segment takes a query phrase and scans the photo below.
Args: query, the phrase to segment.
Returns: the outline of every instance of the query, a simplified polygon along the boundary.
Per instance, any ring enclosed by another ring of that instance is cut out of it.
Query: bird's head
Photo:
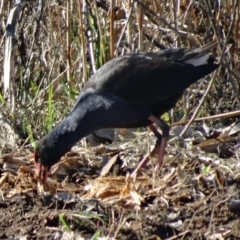
[[[35,176],[40,179],[44,183],[46,183],[47,179],[48,176],[50,172],[50,168],[52,167],[48,166],[44,166],[41,162],[41,159],[38,153],[35,150],[34,154],[35,170]]]
[[[46,183],[48,175],[50,174],[50,170],[53,164],[54,165],[60,158],[60,156],[57,156],[56,151],[57,153],[57,149],[49,143],[48,139],[44,137],[40,140],[39,141],[34,153],[35,170],[35,174],[37,178],[38,178],[44,183]]]

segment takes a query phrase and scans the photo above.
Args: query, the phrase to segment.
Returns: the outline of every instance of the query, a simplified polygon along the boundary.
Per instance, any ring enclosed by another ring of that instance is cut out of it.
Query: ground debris
[[[239,172],[240,168],[236,158],[223,159],[213,155],[202,152],[192,151],[187,151],[176,146],[168,147],[168,153],[165,157],[165,162],[159,174],[154,174],[153,169],[155,158],[149,164],[136,178],[132,179],[129,174],[136,164],[141,154],[140,149],[146,149],[149,140],[130,142],[126,145],[122,144],[120,148],[111,148],[115,151],[104,151],[100,153],[92,148],[84,148],[78,147],[73,151],[65,155],[58,164],[53,167],[52,173],[45,186],[35,177],[33,169],[34,165],[32,155],[20,153],[3,156],[0,162],[2,166],[2,172],[0,180],[1,194],[0,206],[1,210],[0,238],[20,237],[39,238],[58,236],[63,239],[67,232],[76,239],[89,239],[98,232],[108,239],[116,234],[121,239],[142,239],[147,236],[151,239],[222,239],[240,237],[238,204],[239,198]],[[100,176],[102,163],[110,158],[111,163],[104,172],[104,176]],[[119,168],[114,167],[118,161],[120,163]],[[117,228],[118,232],[113,233],[112,228]],[[155,143],[150,138],[150,145]]]

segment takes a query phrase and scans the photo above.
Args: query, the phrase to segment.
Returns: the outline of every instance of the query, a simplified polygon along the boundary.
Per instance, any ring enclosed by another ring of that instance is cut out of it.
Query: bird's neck
[[[52,142],[51,146],[58,146],[59,152],[59,154],[63,155],[67,152],[79,141],[84,137],[95,131],[95,128],[93,123],[94,119],[93,120],[89,119],[86,117],[88,115],[84,115],[80,113],[77,116],[75,112],[75,114],[71,114],[54,128],[48,135],[49,140]],[[89,120],[89,124],[88,125],[88,120]]]
[[[99,129],[110,127],[107,120],[113,114],[109,111],[104,111],[107,109],[114,109],[111,107],[114,101],[112,103],[109,99],[105,100],[101,95],[97,94],[93,94],[89,91],[80,96],[76,104],[68,116],[51,131],[46,137],[52,143],[50,144],[53,148],[57,147],[59,151],[58,154],[61,156],[67,152],[79,141],[84,137],[90,134]]]

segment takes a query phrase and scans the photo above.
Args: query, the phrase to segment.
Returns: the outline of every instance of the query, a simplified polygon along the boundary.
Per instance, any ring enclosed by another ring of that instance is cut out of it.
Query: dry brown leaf
[[[126,184],[123,188],[121,192],[121,195],[124,196],[129,195],[129,194],[131,191],[131,185],[132,179],[129,174],[128,174],[126,178]]]
[[[9,173],[3,173],[0,179],[0,187],[5,183],[7,178],[8,178]]]
[[[223,175],[217,168],[215,171],[215,178],[219,185],[219,186],[224,187],[225,185],[225,180]]]
[[[103,167],[101,171],[100,176],[106,176],[109,172],[112,167],[116,162],[119,156],[119,154],[114,155],[112,158],[111,158],[108,160],[107,164]]]
[[[130,190],[130,194],[132,198],[134,201],[134,203],[140,206],[143,201],[144,203],[144,198],[140,196],[137,192],[132,190],[131,192]]]

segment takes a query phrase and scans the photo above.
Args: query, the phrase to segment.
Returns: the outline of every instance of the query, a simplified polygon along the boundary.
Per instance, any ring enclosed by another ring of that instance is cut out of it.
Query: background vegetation
[[[158,51],[165,48],[185,47],[195,48],[214,39],[218,41],[219,45],[216,54],[220,57],[221,67],[214,76],[213,82],[203,81],[186,93],[172,115],[171,121],[178,121],[191,116],[210,83],[212,86],[201,107],[198,116],[207,116],[239,109],[239,43],[240,12],[238,0],[223,1],[207,0],[150,0],[134,1],[128,0],[118,1],[96,0],[76,1],[72,0],[64,1],[45,0],[41,6],[41,1],[27,1],[26,5],[20,15],[16,31],[15,63],[13,89],[15,104],[13,109],[8,94],[4,94],[2,82],[0,89],[1,113],[10,123],[19,137],[15,144],[7,138],[7,132],[2,131],[2,149],[22,146],[38,139],[52,129],[55,124],[66,116],[88,78],[101,66],[111,58],[138,51]],[[0,31],[1,53],[0,62],[2,67],[4,60],[6,21],[10,11],[14,5],[14,1],[1,1],[0,15],[2,20]],[[225,125],[230,119],[220,122]],[[3,78],[3,67],[0,72]]]

